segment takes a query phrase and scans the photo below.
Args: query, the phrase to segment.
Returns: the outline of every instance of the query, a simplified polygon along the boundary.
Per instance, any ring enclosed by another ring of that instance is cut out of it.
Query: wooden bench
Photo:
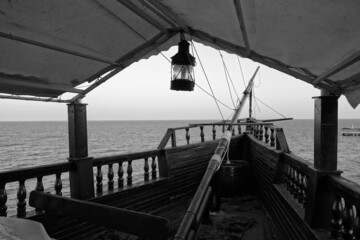
[[[29,205],[37,209],[44,210],[48,214],[52,214],[52,213],[82,221],[99,226],[103,226],[109,228],[149,239],[168,239],[169,225],[168,221],[164,218],[138,212],[91,202],[73,199],[36,191],[32,191],[30,194]]]

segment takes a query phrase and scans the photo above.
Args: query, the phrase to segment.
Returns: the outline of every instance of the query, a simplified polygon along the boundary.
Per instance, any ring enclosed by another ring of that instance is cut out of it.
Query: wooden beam
[[[217,46],[222,49],[230,51],[239,55],[243,57],[249,57],[249,54],[246,48],[237,45],[229,42],[217,37],[215,37],[205,32],[199,30],[191,29],[191,31],[187,33],[201,40]]]
[[[150,16],[150,15],[138,8],[135,4],[130,1],[126,0],[116,0],[120,3],[134,13],[145,20],[145,21],[149,23],[153,26],[159,30],[164,33],[167,31],[165,27],[156,20]]]
[[[66,92],[77,93],[82,94],[84,90],[68,87],[64,87],[63,85],[50,83],[40,83],[42,79],[39,79],[39,82],[35,82],[36,78],[32,79],[30,78],[22,77],[18,75],[13,76],[0,73],[0,75],[1,81],[0,79],[1,84],[11,85],[16,86],[21,86],[25,87],[41,89],[48,90],[54,90]]]
[[[64,103],[70,103],[70,101],[68,100],[64,100],[53,98],[49,98],[33,97],[29,97],[13,95],[6,95],[0,94],[0,99],[6,99],[19,100],[34,101],[47,102]]]
[[[90,223],[115,229],[120,231],[149,239],[168,239],[169,223],[165,218],[154,216],[142,213],[114,207],[91,202],[78,200],[45,193],[36,191],[32,191],[30,194],[29,205],[38,209],[40,209],[76,219],[82,220]]]
[[[0,37],[12,40],[17,41],[39,47],[59,52],[66,54],[72,55],[90,60],[109,64],[115,66],[119,64],[113,61],[97,57],[82,53],[67,49],[59,47],[33,40],[21,37],[11,34],[0,32]]]
[[[172,28],[176,28],[177,27],[175,23],[170,20],[165,16],[161,13],[155,8],[145,0],[140,0],[140,3],[144,6],[150,10],[164,21],[169,24]]]
[[[249,53],[251,51],[249,42],[247,34],[246,27],[245,23],[241,6],[240,0],[233,0],[235,8],[239,23],[241,32],[243,37],[243,40],[245,44],[245,46]]]
[[[312,85],[314,79],[309,76],[290,69],[290,67],[278,61],[274,61],[266,57],[260,55],[253,51],[249,53],[247,49],[243,47],[237,45],[226,41],[220,38],[216,37],[204,32],[195,29],[191,29],[188,33],[201,40],[217,46],[222,49],[237,54],[242,57],[247,58],[287,74],[296,78],[304,81]],[[338,93],[339,90],[335,88],[335,87],[324,82],[319,84],[318,87],[320,87],[331,92]]]
[[[121,67],[116,68],[110,67],[105,68],[92,76],[85,81],[92,81],[96,79],[102,77],[86,89],[85,89],[83,93],[76,96],[69,101],[73,102],[85,97],[85,95],[121,71],[128,66],[137,61],[143,56],[147,54],[174,36],[177,32],[167,32],[166,34],[162,33],[158,34],[154,37],[140,46],[134,49],[120,58],[116,61]],[[109,73],[105,76],[101,76],[107,73]]]
[[[332,76],[344,69],[359,61],[360,59],[360,51],[358,51],[356,52],[344,60],[337,64],[333,67],[327,71],[326,71],[320,75],[314,80],[312,84],[315,85],[319,84],[319,83],[327,78]]]
[[[184,20],[180,18],[177,14],[173,13],[170,9],[157,0],[148,0],[156,9],[169,19],[175,23],[186,32],[190,32],[191,31],[189,27],[185,22]]]

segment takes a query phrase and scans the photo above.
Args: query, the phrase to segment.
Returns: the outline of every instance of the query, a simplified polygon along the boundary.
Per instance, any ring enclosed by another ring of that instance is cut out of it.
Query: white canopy
[[[136,61],[158,53],[178,43],[179,37],[173,37],[182,31],[193,37],[195,41],[246,57],[288,74],[337,95],[344,94],[354,108],[360,103],[360,14],[360,2],[348,0],[274,0],[270,1],[252,0],[98,0],[47,0],[19,1],[0,1],[0,93],[55,98],[66,92],[78,93],[81,97],[113,75]],[[100,75],[102,79],[86,90],[81,90],[75,87],[87,81],[99,80]]]

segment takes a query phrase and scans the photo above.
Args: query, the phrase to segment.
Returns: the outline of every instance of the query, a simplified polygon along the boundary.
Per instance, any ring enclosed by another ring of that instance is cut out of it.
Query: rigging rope
[[[192,44],[197,57],[199,61],[201,67],[203,71],[205,77],[208,83],[210,89],[212,93],[212,95],[214,99],[216,104],[220,114],[223,120],[224,120],[224,118],[218,103],[219,102],[215,100],[216,99],[210,83],[203,66],[200,58],[198,54],[194,44],[192,40],[191,38],[191,40]]]
[[[260,102],[270,109],[278,114],[284,118],[286,118],[286,117],[277,111],[266,104],[262,101],[260,99],[256,98],[256,100],[260,101]]]
[[[228,88],[230,95],[231,100],[233,104],[234,108],[236,108],[235,104],[233,100],[232,92],[230,86],[228,78],[228,75],[226,70],[227,70],[223,57],[220,50],[219,49],[219,53],[221,57],[224,69],[225,77],[228,87]]]
[[[232,108],[222,102],[213,96],[199,85],[196,83],[194,84],[207,94],[211,97],[213,98],[218,102],[227,108],[231,110],[236,110]]]
[[[239,96],[237,92],[232,79],[227,67],[222,55],[221,54],[220,49],[219,52],[221,56],[223,62],[224,68],[228,77],[229,77],[230,81],[232,85],[233,90],[235,93],[237,97],[238,100],[239,98]]]
[[[244,76],[241,64],[240,59],[240,58],[241,57],[237,56],[238,63],[241,71],[242,77],[243,82],[245,87],[246,87],[245,79]]]

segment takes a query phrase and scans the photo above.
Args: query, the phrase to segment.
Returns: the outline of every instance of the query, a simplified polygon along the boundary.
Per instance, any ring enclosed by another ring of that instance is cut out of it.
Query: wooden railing
[[[57,195],[61,196],[63,187],[61,175],[71,170],[75,170],[75,165],[71,162],[63,162],[65,163],[54,164],[8,171],[0,173],[0,216],[7,216],[8,209],[12,210],[16,208],[16,216],[21,218],[27,216],[27,201],[28,197],[27,190],[25,183],[33,184],[32,190],[41,191],[41,192],[48,191],[52,192]],[[117,180],[117,187],[120,189],[126,186],[131,186],[136,182],[146,182],[167,176],[167,169],[162,149],[148,151],[96,158],[93,159],[93,164],[95,176],[95,186],[97,195],[103,194],[103,175],[102,170],[103,166],[107,166],[107,190],[112,191],[115,187],[115,180]],[[16,195],[17,203],[12,201],[9,207],[6,185],[18,182],[18,187]],[[53,175],[55,176],[53,192],[49,186],[44,186],[43,177]],[[134,173],[141,173],[143,170],[143,176]],[[124,170],[124,162],[126,165],[126,170]],[[116,170],[113,165],[117,166]],[[114,176],[116,171],[117,177]],[[124,176],[126,172],[126,178]]]
[[[69,162],[64,162],[66,163],[61,163],[42,166],[38,167],[34,167],[8,171],[0,173],[0,216],[6,216],[8,207],[7,204],[8,197],[6,189],[6,185],[11,183],[18,182],[17,196],[16,213],[17,217],[26,217],[27,197],[27,191],[25,185],[26,181],[32,180],[36,180],[34,190],[41,191],[45,190],[43,182],[43,177],[46,176],[53,175],[55,180],[54,181],[54,194],[62,196],[62,181],[61,177],[62,173],[70,171],[74,166]],[[47,190],[50,188],[46,188]]]
[[[288,149],[282,129],[274,126],[267,126],[255,125],[249,130],[258,141],[264,142],[275,149],[283,152],[276,170],[275,184],[282,184],[293,200],[287,199],[290,204],[296,204],[293,209],[300,210],[297,206],[301,206],[302,210],[297,211],[310,226],[313,224],[314,218],[322,218],[328,225],[329,239],[346,240],[355,240],[360,239],[360,185],[341,176],[339,171],[333,172],[324,172],[315,168],[313,164],[284,150]],[[314,202],[318,194],[326,194],[328,197],[327,201],[332,201],[332,209],[327,209],[328,213],[321,216],[315,216],[318,212]],[[322,193],[318,192],[320,187]]]
[[[287,143],[283,129],[279,127],[275,126],[271,123],[249,123],[247,124],[248,132],[251,134],[260,141],[264,142],[269,145],[269,146],[274,147],[278,150],[281,150],[285,152],[289,152],[290,151]]]
[[[125,186],[131,186],[135,182],[142,181],[147,182],[151,179],[155,180],[159,176],[166,177],[166,169],[164,169],[164,161],[163,154],[161,150],[152,150],[148,151],[126,154],[104,157],[98,157],[93,160],[93,166],[96,167],[96,192],[99,194],[103,192],[103,178],[102,167],[107,165],[107,182],[108,190],[114,190],[114,180],[115,172],[117,172],[117,184],[118,188],[122,188]],[[139,173],[143,172],[143,176],[136,175],[134,176],[133,172]],[[114,165],[117,165],[117,170],[116,168],[114,172]],[[127,165],[124,168],[124,162]],[[158,172],[164,170],[164,171],[159,173]],[[126,177],[124,178],[125,173],[126,173]],[[160,165],[159,170],[158,165]]]
[[[166,147],[171,139],[171,147],[175,147],[179,145],[188,145],[192,143],[204,142],[204,141],[220,139],[218,138],[231,126],[236,126],[232,128],[232,136],[240,134],[244,131],[246,127],[254,125],[259,125],[254,123],[242,123],[241,124],[239,120],[238,123],[233,124],[225,123],[215,123],[193,124],[189,124],[189,126],[180,127],[174,128],[169,128],[166,132],[157,149],[162,149]],[[194,129],[197,134],[196,136],[191,136],[191,129]],[[273,123],[264,123],[260,125],[269,126]],[[183,141],[178,141],[180,135]],[[181,134],[178,132],[182,132],[182,135]],[[222,134],[217,134],[220,132]]]
[[[334,194],[334,199],[332,207],[331,232],[331,237],[334,239],[342,239],[347,240],[360,239],[360,185],[357,184],[351,181],[339,176],[329,176],[328,179],[329,184]]]

